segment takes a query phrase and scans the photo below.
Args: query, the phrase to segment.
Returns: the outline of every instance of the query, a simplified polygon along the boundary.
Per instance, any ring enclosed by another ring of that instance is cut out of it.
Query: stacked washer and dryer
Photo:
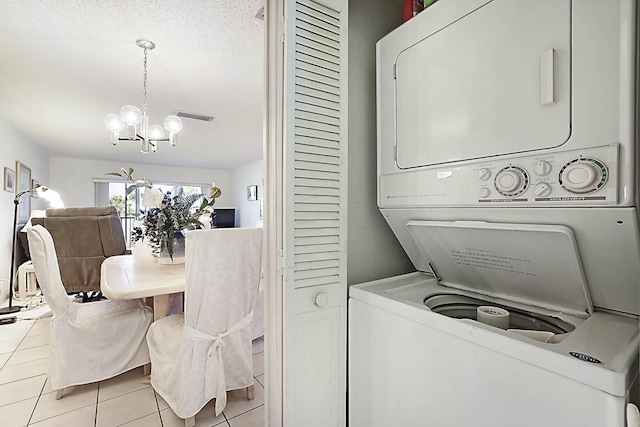
[[[441,0],[379,41],[377,47],[378,147],[378,207],[418,271],[351,287],[349,305],[349,425],[353,427],[397,426],[478,427],[590,426],[624,427],[629,403],[638,402],[640,275],[638,100],[638,6],[636,0]]]

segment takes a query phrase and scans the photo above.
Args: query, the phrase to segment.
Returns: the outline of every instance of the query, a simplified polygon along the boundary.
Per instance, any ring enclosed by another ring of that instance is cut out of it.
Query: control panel
[[[618,198],[617,194],[618,144],[609,145],[578,150],[510,157],[503,156],[471,162],[464,162],[381,176],[380,185],[380,206],[439,206],[505,204],[520,204],[528,206],[569,205],[589,206],[594,205],[615,205]]]

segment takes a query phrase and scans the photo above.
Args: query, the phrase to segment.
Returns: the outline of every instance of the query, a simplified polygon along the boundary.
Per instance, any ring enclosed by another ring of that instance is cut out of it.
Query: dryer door
[[[494,0],[449,24],[401,52],[396,59],[396,132],[397,164],[400,169],[556,147],[567,141],[571,133],[570,118],[571,0]],[[426,9],[423,20],[440,18],[434,7],[432,17]]]

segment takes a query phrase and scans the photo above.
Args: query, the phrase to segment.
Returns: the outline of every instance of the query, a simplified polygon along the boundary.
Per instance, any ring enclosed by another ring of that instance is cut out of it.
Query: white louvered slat
[[[299,39],[313,40],[315,42],[326,46],[334,51],[339,50],[339,43],[331,38],[318,37],[313,31],[309,31],[303,28],[297,28],[297,35]]]
[[[341,254],[337,251],[335,252],[314,253],[304,254],[300,254],[295,258],[301,263],[310,263],[304,265],[309,265],[318,262],[326,260],[339,260]]]
[[[339,114],[339,104],[335,102],[317,98],[306,94],[296,93],[295,96],[295,102],[298,109],[303,109],[302,105],[306,106],[310,104],[314,105],[331,110]]]
[[[336,40],[336,38],[339,38],[339,35],[334,32],[330,29],[320,27],[308,22],[302,21],[297,21],[297,28],[302,29],[314,34],[314,38],[318,38],[318,41],[329,40]]]
[[[297,10],[296,15],[297,22],[308,22],[316,27],[325,29],[339,36],[340,30],[338,20],[326,14],[324,14],[315,9],[301,5]]]
[[[320,171],[340,173],[340,166],[338,165],[326,164],[309,162],[300,160],[296,161],[296,169],[301,169],[315,171]]]
[[[313,1],[297,1],[296,11],[303,11],[306,13],[313,13],[317,16],[321,15],[325,17],[327,21],[334,23],[336,27],[340,28],[340,17],[339,12],[324,5],[320,3]]]
[[[302,178],[296,178],[294,182],[295,187],[296,186],[321,187],[324,188],[326,187],[331,188],[340,188],[338,181],[326,180],[322,180]]]
[[[301,237],[296,240],[296,245],[301,246],[317,245],[326,244],[332,244],[339,243],[339,236],[315,236],[313,237],[309,237],[305,238]]]
[[[325,205],[307,204],[303,203],[298,203],[295,208],[295,212],[314,211],[324,211],[339,212],[339,206]]]
[[[308,128],[295,126],[295,132],[296,136],[304,136],[312,138],[325,139],[331,141],[339,142],[339,137],[334,133],[326,132]]]
[[[339,282],[339,274],[334,276],[330,276],[314,278],[306,279],[299,279],[295,281],[298,282],[297,288],[301,288],[315,286],[330,285]]]
[[[333,63],[339,63],[340,51],[328,45],[331,41],[327,39],[322,40],[299,37],[296,39],[299,43],[298,47],[300,51],[310,55],[315,56]]]
[[[340,248],[339,244],[323,244],[321,245],[302,245],[294,247],[294,254],[307,254],[329,252],[339,252]]]
[[[324,69],[338,73],[340,72],[340,68],[339,64],[332,62],[325,61],[314,56],[310,55],[300,52],[296,51],[295,55],[295,59],[297,64],[297,68],[304,69],[307,64],[317,67],[321,69]]]
[[[295,229],[294,232],[294,237],[304,237],[324,235],[337,235],[335,231],[336,230],[326,229]]]
[[[300,102],[298,102],[296,106],[296,111],[312,113],[332,118],[339,118],[339,111],[321,106]]]
[[[339,119],[337,118],[319,114],[312,112],[297,109],[296,112],[296,117],[309,121],[313,122],[322,123],[330,125],[335,128],[334,129],[339,131]]]
[[[318,187],[296,187],[296,194],[303,196],[308,196],[312,197],[317,196],[321,196],[336,197],[340,196],[340,192],[334,188]]]
[[[335,134],[336,136],[339,135],[339,126],[327,123],[320,122],[308,120],[301,118],[296,118],[296,124],[298,127],[313,130]]]
[[[305,44],[299,43],[296,48],[297,53],[311,57],[316,58],[322,62],[318,62],[323,66],[331,68],[332,64],[339,65],[339,58],[331,54],[320,51]],[[300,68],[304,69],[304,65],[301,65]]]
[[[336,165],[340,163],[340,159],[338,157],[306,153],[304,152],[296,152],[295,159],[300,161],[317,163],[322,164],[329,164]]]
[[[332,139],[324,139],[303,135],[297,135],[296,140],[296,150],[298,151],[307,146],[322,147],[335,150],[339,152],[339,141]]]
[[[301,220],[339,220],[339,212],[323,211],[315,211],[311,212],[305,211],[295,212],[294,218]]]
[[[339,87],[336,85],[340,82],[334,78],[333,78],[315,73],[306,69],[301,69],[297,70],[298,77],[302,81],[317,82],[323,85],[328,88],[332,88],[332,93],[339,93]]]
[[[310,86],[296,85],[296,92],[301,94],[328,101],[334,103],[338,103],[339,99],[339,95],[338,94],[325,91],[317,87]],[[296,82],[299,83],[300,79],[296,79]]]
[[[310,261],[306,263],[305,262],[305,267],[309,267],[311,269],[321,269],[326,268],[339,267],[340,263],[337,257],[336,258],[324,260],[314,261]],[[298,269],[294,267],[294,271]]]

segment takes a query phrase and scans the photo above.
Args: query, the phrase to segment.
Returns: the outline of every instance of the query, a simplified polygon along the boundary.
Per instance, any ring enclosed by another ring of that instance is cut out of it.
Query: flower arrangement
[[[181,187],[175,187],[173,191],[164,193],[153,186],[150,180],[146,178],[134,180],[132,176],[133,168],[123,169],[119,172],[111,172],[107,174],[119,176],[133,182],[133,185],[127,188],[127,194],[139,187],[146,187],[142,196],[142,203],[148,210],[141,212],[141,226],[134,227],[133,236],[134,241],[142,240],[146,237],[155,255],[159,255],[165,250],[173,261],[174,247],[174,238],[177,233],[182,233],[187,230],[205,228],[204,224],[199,220],[202,215],[211,211],[216,199],[222,195],[221,190],[213,182],[210,189],[208,198],[201,194],[184,195]],[[195,206],[200,199],[200,204]]]
[[[206,198],[203,194],[196,194],[186,195],[182,192],[180,187],[176,187],[173,192],[164,193],[156,188],[146,189],[142,197],[144,206],[149,208],[143,215],[142,223],[144,230],[140,229],[136,230],[136,238],[138,239],[146,237],[155,254],[159,254],[165,250],[173,260],[174,248],[174,236],[186,230],[206,228],[200,221],[200,217],[214,205],[216,198],[222,194],[220,189],[213,183],[210,192],[210,197]],[[199,206],[194,207],[195,202],[202,200]]]

